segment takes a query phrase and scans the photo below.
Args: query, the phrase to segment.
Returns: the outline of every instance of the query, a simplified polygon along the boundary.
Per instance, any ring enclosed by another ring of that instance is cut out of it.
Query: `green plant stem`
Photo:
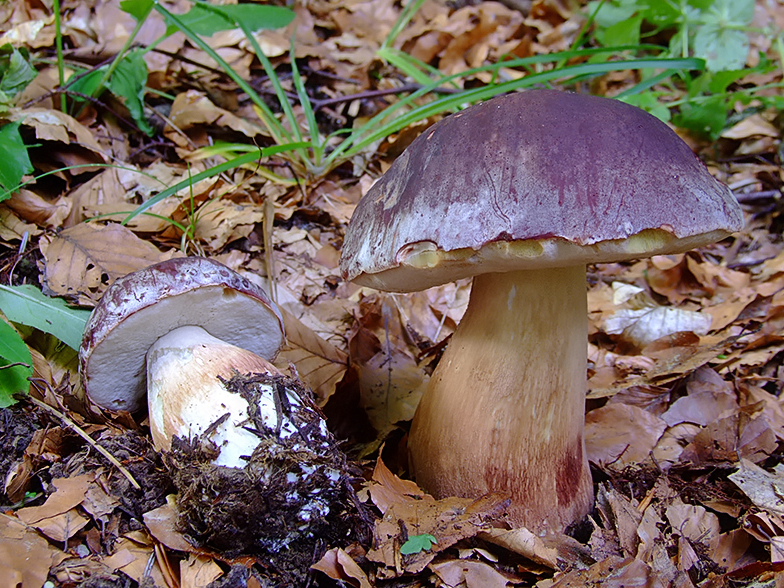
[[[288,151],[297,150],[309,145],[309,143],[291,143],[257,150],[235,158],[201,172],[188,179],[167,188],[138,207],[122,221],[123,226],[136,216],[144,212],[165,198],[206,178],[212,177],[229,170],[257,161],[261,158]]]
[[[63,54],[62,31],[60,8],[60,4],[59,0],[53,0],[53,6],[55,22],[55,29],[56,37],[55,37],[57,61],[59,87],[63,88],[65,84],[64,59]],[[62,112],[66,112],[67,107],[66,96],[64,93],[60,93],[60,108]]]
[[[381,45],[381,50],[392,46],[397,37],[408,24],[424,2],[424,0],[409,0],[405,7],[404,7],[386,38]]]
[[[117,54],[105,71],[99,82],[92,91],[90,97],[94,97],[101,92],[119,65],[124,55],[128,52],[145,21],[152,9],[153,4],[151,3],[144,14],[142,18],[137,19],[134,29],[119,52]]]

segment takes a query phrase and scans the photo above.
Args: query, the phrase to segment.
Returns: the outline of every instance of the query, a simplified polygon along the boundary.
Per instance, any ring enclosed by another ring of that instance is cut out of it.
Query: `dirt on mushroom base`
[[[369,535],[369,526],[363,519],[351,482],[357,476],[332,436],[324,427],[307,390],[297,381],[289,377],[264,374],[237,375],[223,383],[229,391],[243,396],[251,409],[248,427],[259,436],[261,442],[243,469],[213,465],[219,449],[209,440],[209,433],[187,440],[176,437],[164,458],[178,492],[179,529],[196,545],[214,550],[229,558],[245,555],[254,556],[268,568],[273,580],[281,585],[301,585],[310,567],[329,547],[344,546],[355,540],[366,541]],[[293,406],[281,401],[279,409],[297,427],[297,433],[287,436],[271,429],[251,407],[258,407],[261,396],[266,394],[270,384],[279,390],[279,398],[285,399],[293,390],[306,404]]]

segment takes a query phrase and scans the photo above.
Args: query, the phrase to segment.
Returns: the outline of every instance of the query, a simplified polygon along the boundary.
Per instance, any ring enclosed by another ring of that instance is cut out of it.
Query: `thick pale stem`
[[[589,512],[593,501],[592,484],[583,441],[586,374],[587,322],[585,266],[481,275],[474,279],[469,307],[440,362],[414,418],[409,444],[413,471],[419,484],[438,497],[453,496],[478,497],[490,492],[507,492],[511,497],[510,522],[538,532],[560,531]]]
[[[216,465],[241,468],[248,462],[242,456],[249,456],[259,443],[259,437],[244,428],[248,418],[247,399],[228,391],[218,378],[230,379],[235,373],[256,373],[279,374],[278,370],[266,360],[251,352],[217,339],[200,327],[185,326],[176,329],[157,340],[147,353],[147,380],[150,429],[156,449],[169,451],[174,436],[187,438],[202,434],[214,426],[210,439],[217,444],[221,454],[215,461]],[[274,425],[278,419],[271,391],[268,400],[260,405],[262,417]]]

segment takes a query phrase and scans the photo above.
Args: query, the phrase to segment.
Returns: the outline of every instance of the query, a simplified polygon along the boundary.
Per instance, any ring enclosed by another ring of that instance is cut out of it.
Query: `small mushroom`
[[[284,556],[273,568],[293,566],[292,554],[309,560],[325,541],[343,541],[359,530],[349,478],[354,474],[308,391],[296,380],[283,375],[270,363],[284,341],[281,313],[262,289],[215,260],[194,257],[171,259],[120,278],[109,287],[88,321],[80,351],[80,369],[85,390],[95,404],[113,410],[138,411],[147,397],[151,433],[177,488],[180,527],[195,541],[232,556],[247,553],[264,553],[270,563],[279,551]]]
[[[79,354],[82,381],[90,400],[107,409],[134,412],[145,405],[147,380],[146,353],[159,338],[185,326],[197,326],[220,340],[247,350],[265,359],[274,359],[284,340],[283,322],[279,311],[262,289],[221,263],[207,258],[188,257],[171,259],[148,267],[118,279],[109,287],[95,308],[86,326]]]
[[[135,411],[141,408],[147,398],[151,431],[156,448],[169,451],[174,436],[188,438],[210,430],[211,440],[222,449],[215,464],[243,468],[242,456],[250,456],[259,438],[242,427],[248,418],[247,401],[227,391],[218,378],[229,379],[236,373],[281,374],[267,360],[274,358],[285,339],[281,314],[262,289],[219,262],[204,258],[190,257],[169,259],[118,279],[107,291],[94,310],[86,327],[80,352],[80,367],[85,390],[93,402],[107,409]],[[275,423],[272,412],[266,418]]]
[[[436,369],[414,417],[409,440],[410,462],[417,481],[434,495],[477,497],[493,491],[511,495],[510,522],[538,532],[560,531],[589,512],[593,502],[592,482],[583,441],[587,341],[586,264],[681,252],[722,239],[743,226],[742,212],[729,189],[714,179],[689,148],[666,124],[639,109],[615,100],[547,90],[534,90],[498,98],[466,109],[433,125],[412,143],[358,204],[345,237],[341,262],[342,276],[363,285],[389,291],[416,291],[464,277],[474,276],[469,306]]]

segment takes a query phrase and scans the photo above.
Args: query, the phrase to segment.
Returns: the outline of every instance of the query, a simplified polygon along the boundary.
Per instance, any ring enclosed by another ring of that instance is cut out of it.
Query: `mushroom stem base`
[[[436,370],[414,418],[409,443],[412,468],[419,483],[437,497],[455,496],[478,497],[493,492],[508,493],[512,500],[508,519],[516,526],[524,526],[536,532],[559,532],[588,513],[593,505],[593,488],[583,440],[586,376],[587,320],[585,266],[479,275],[474,279],[469,306]]]

